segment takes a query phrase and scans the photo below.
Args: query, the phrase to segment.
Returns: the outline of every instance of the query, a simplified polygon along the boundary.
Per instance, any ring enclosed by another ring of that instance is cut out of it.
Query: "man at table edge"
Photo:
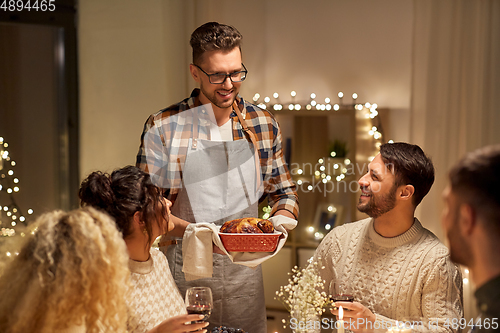
[[[493,145],[478,149],[465,155],[449,172],[449,184],[443,192],[443,197],[445,204],[442,216],[442,222],[449,243],[451,259],[455,262],[467,266],[471,273],[471,278],[476,287],[475,296],[480,315],[471,322],[467,322],[465,326],[475,332],[494,332],[499,330],[500,326],[500,201],[499,189],[500,185],[500,145]]]

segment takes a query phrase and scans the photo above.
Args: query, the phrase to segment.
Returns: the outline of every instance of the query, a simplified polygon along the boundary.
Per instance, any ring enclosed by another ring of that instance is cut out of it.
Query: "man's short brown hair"
[[[239,46],[241,52],[241,44],[242,36],[237,29],[231,26],[214,22],[209,22],[200,26],[192,33],[190,43],[192,50],[193,64],[199,65],[202,61],[202,57],[205,52],[218,50],[225,51],[230,51]]]
[[[492,231],[500,232],[500,145],[494,145],[481,148],[466,154],[450,171],[449,176],[451,187],[451,191],[461,200],[472,206],[478,215],[485,221],[485,225]]]

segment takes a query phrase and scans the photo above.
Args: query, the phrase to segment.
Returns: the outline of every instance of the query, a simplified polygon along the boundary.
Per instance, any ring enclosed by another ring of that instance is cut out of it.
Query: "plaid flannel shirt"
[[[182,186],[182,172],[187,152],[189,140],[193,133],[193,112],[205,113],[204,109],[199,100],[199,89],[194,89],[190,97],[177,104],[173,105],[150,116],[145,124],[141,139],[141,143],[136,162],[137,166],[150,174],[154,183],[168,192],[168,197],[173,203]],[[258,151],[262,176],[264,183],[264,193],[263,198],[268,194],[269,204],[272,208],[271,216],[280,209],[288,210],[298,219],[298,198],[294,184],[289,172],[282,152],[281,139],[281,134],[278,123],[269,112],[239,98],[239,108],[249,128],[257,137]],[[230,117],[233,121],[233,136],[234,140],[246,139],[236,113],[233,111]],[[203,126],[199,126],[199,138],[208,140],[210,135]],[[192,112],[182,112],[189,110]]]

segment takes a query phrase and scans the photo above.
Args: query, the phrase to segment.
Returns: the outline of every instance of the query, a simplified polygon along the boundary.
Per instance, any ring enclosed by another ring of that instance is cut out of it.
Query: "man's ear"
[[[413,185],[408,184],[401,187],[400,195],[400,199],[405,200],[411,200],[413,196],[415,190]]]
[[[459,222],[461,229],[466,233],[464,234],[469,235],[473,232],[477,222],[476,219],[477,215],[474,209],[471,205],[466,203],[462,203],[460,206],[459,213]]]
[[[196,82],[199,83],[200,83],[201,78],[200,78],[198,69],[194,64],[190,64],[189,67],[191,75]]]

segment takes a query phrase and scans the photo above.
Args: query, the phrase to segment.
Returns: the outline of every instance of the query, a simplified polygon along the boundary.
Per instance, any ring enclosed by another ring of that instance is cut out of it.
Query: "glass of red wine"
[[[349,288],[344,284],[339,283],[335,283],[335,279],[330,282],[329,290],[331,297],[330,295],[330,300],[333,302],[353,302],[354,300],[354,296],[349,292]],[[333,309],[335,310],[338,308],[334,306]]]
[[[207,287],[192,287],[186,290],[185,302],[188,314],[201,314],[205,316],[201,321],[206,321],[210,316],[213,304],[211,288]]]

